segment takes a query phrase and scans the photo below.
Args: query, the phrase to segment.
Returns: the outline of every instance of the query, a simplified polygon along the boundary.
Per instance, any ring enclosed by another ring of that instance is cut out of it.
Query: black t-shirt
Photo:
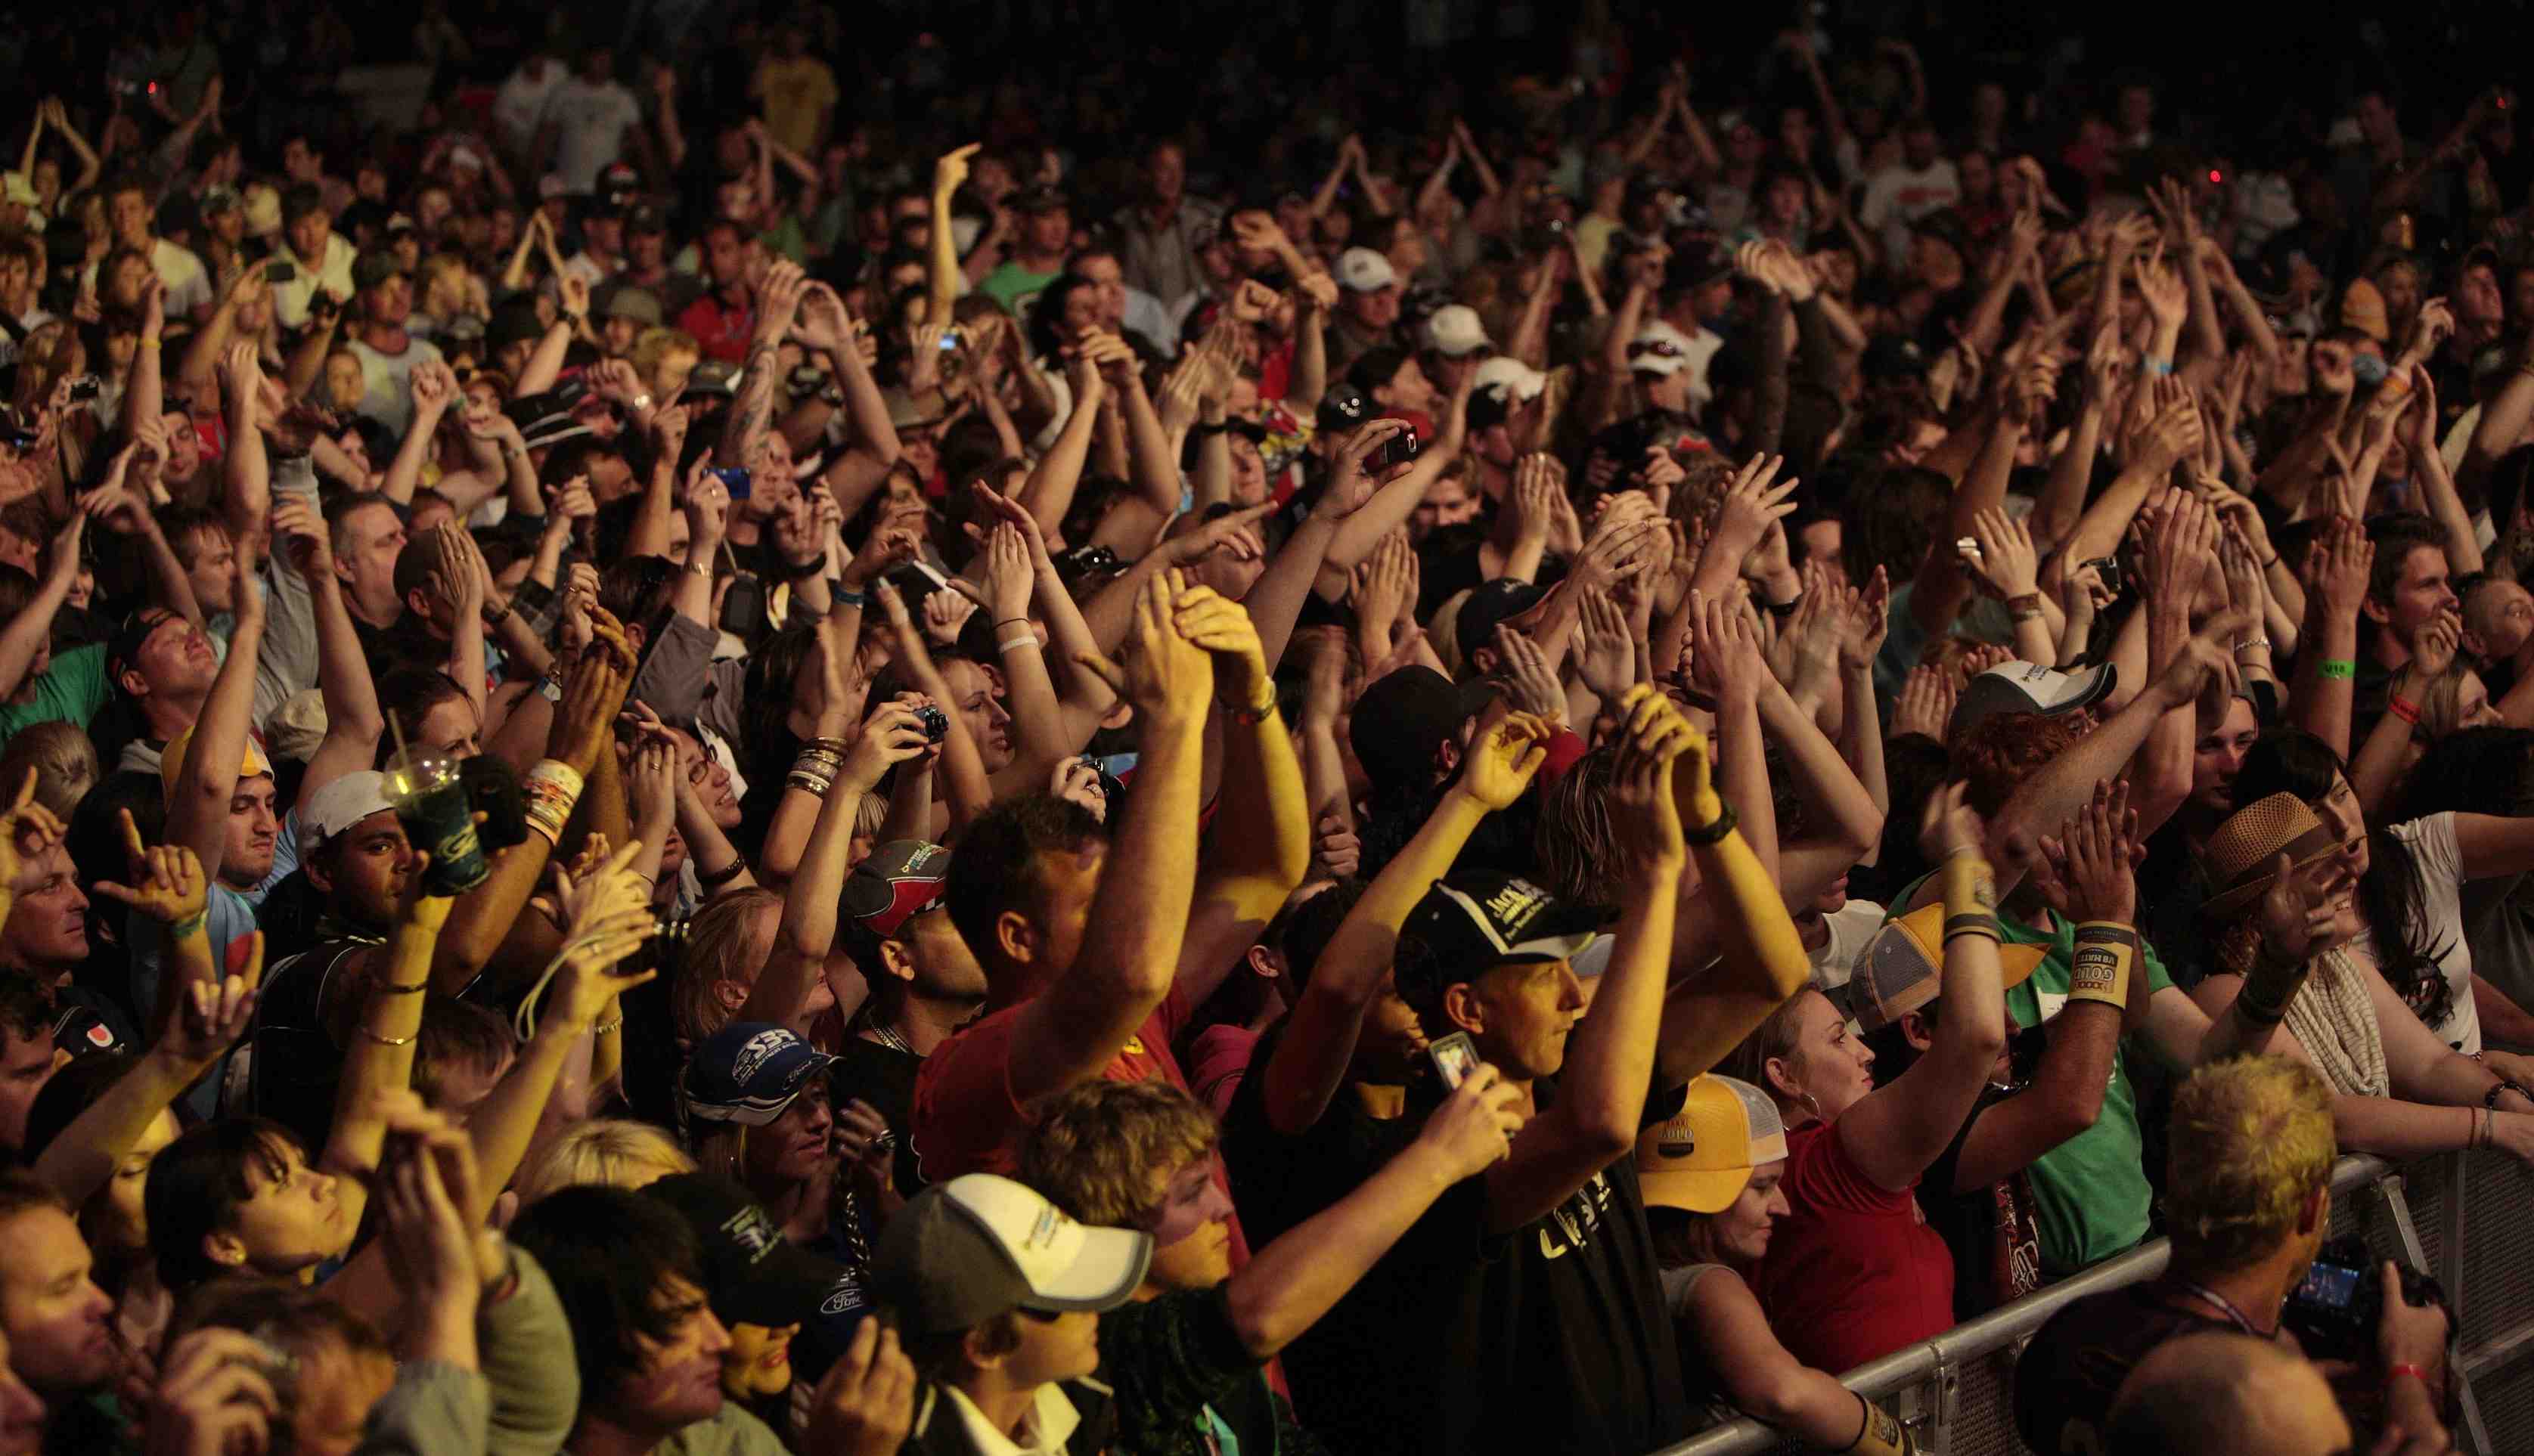
[[[912,1107],[917,1077],[923,1065],[923,1058],[853,1034],[844,1040],[828,1073],[831,1104],[840,1109],[848,1100],[861,1099],[882,1115],[897,1139],[893,1166],[898,1194],[910,1197],[927,1186],[911,1143]]]
[[[2160,1280],[2114,1290],[2076,1301],[2051,1317],[2019,1360],[2015,1376],[2014,1405],[2017,1428],[2031,1450],[2045,1456],[2090,1456],[2098,1449],[2101,1428],[2122,1381],[2147,1353],[2168,1340],[2191,1333],[2234,1330],[2236,1325],[2182,1306],[2170,1281]]]
[[[1954,1258],[1954,1307],[1957,1319],[1967,1320],[2039,1288],[2041,1281],[2041,1255],[2034,1200],[2027,1177],[2021,1170],[1999,1183],[1955,1193],[1957,1166],[1972,1130],[1985,1110],[2019,1093],[1992,1084],[1984,1087],[1973,1111],[1921,1180],[1916,1194],[1926,1222],[1943,1237]]]
[[[1302,1424],[1338,1451],[1550,1451],[1636,1456],[1683,1437],[1692,1423],[1631,1154],[1614,1161],[1545,1217],[1504,1234],[1488,1231],[1484,1180],[1469,1179],[1449,1190],[1331,1312],[1282,1354]],[[1261,1038],[1226,1124],[1225,1147],[1236,1198],[1259,1247],[1351,1190],[1417,1135],[1433,1103],[1412,1092],[1408,1116],[1388,1122],[1370,1118],[1345,1089],[1317,1125],[1297,1138],[1277,1136],[1264,1115],[1264,1068],[1284,1030],[1281,1023]],[[1647,1123],[1668,1119],[1682,1103],[1678,1088],[1648,1100]],[[1533,1089],[1542,1110],[1554,1103],[1554,1080],[1543,1078]]]

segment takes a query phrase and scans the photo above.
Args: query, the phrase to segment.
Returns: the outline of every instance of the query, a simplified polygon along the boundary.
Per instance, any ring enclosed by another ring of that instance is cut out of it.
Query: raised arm
[[[1963,806],[1964,784],[1956,781],[1930,799],[1920,842],[1931,859],[1938,859],[1946,912],[1941,1003],[1931,1045],[1907,1071],[1848,1108],[1832,1129],[1845,1154],[1878,1188],[1906,1191],[1946,1148],[1966,1120],[2006,1042],[1995,886],[1982,853],[1983,831],[1976,814]],[[2072,995],[2097,989],[2090,961],[2081,957]],[[2126,964],[2117,979],[2125,986]]]
[[[780,345],[793,327],[806,287],[806,277],[799,265],[779,259],[770,267],[756,297],[757,318],[749,349],[741,391],[728,410],[715,451],[715,463],[724,468],[749,465],[755,455],[761,435],[768,426]]]
[[[386,724],[358,634],[333,567],[330,533],[314,502],[292,495],[275,503],[272,527],[309,590],[314,611],[319,664],[318,681],[326,712],[326,731],[302,778],[295,805],[303,810],[318,790],[347,774],[369,767]]]
[[[1634,1145],[1658,1069],[1658,1042],[1677,885],[1690,859],[1675,799],[1675,766],[1689,784],[1702,838],[1729,825],[1722,802],[1705,785],[1707,740],[1651,685],[1638,684],[1619,707],[1627,725],[1608,809],[1623,883],[1617,888],[1622,908],[1609,961],[1583,1020],[1570,1039],[1556,1103],[1536,1116],[1516,1135],[1510,1156],[1486,1172],[1487,1223],[1492,1231],[1511,1231],[1544,1215]],[[1447,991],[1447,1010],[1468,992],[1465,986]]]
[[[2337,516],[2324,526],[2310,548],[2306,570],[2307,604],[2297,664],[2285,715],[2289,724],[2314,734],[2345,758],[2351,749],[2361,608],[2370,580],[2375,549],[2357,520]]]
[[[250,573],[240,572],[236,592],[237,611],[228,653],[214,678],[189,741],[175,786],[170,791],[163,842],[193,850],[208,878],[216,882],[226,848],[228,820],[247,747],[258,658],[268,609],[264,584]]]
[[[1527,790],[1546,753],[1550,725],[1530,714],[1500,718],[1470,750],[1464,770],[1417,835],[1377,875],[1326,944],[1264,1072],[1265,1113],[1278,1132],[1294,1137],[1316,1124],[1343,1083],[1366,1014],[1395,959],[1399,927],[1436,881],[1449,871],[1484,815],[1509,807]]]
[[[1324,1316],[1446,1191],[1505,1159],[1512,1136],[1523,1124],[1521,1088],[1503,1080],[1494,1066],[1481,1064],[1424,1123],[1418,1136],[1350,1194],[1273,1241],[1229,1280],[1224,1289],[1230,1319],[1244,1348],[1254,1359],[1267,1360]]]
[[[931,209],[929,286],[926,320],[946,329],[953,321],[953,308],[962,288],[951,206],[954,195],[967,178],[971,158],[983,146],[972,142],[937,158],[934,175]]]
[[[37,656],[49,644],[53,619],[66,601],[77,574],[81,547],[90,513],[78,510],[53,537],[44,574],[27,608],[0,628],[0,687],[13,696],[24,687]]]
[[[1219,782],[1201,874],[1195,886],[1177,966],[1177,984],[1189,1006],[1205,1000],[1306,875],[1311,847],[1311,822],[1299,762],[1277,709],[1277,693],[1253,625],[1241,606],[1203,587],[1180,592],[1176,608],[1178,632],[1213,656],[1221,742]]]
[[[1151,579],[1137,612],[1135,643],[1125,670],[1097,658],[1084,662],[1132,702],[1144,728],[1135,790],[1118,819],[1074,962],[1021,1010],[1010,1046],[1007,1085],[1013,1101],[1024,1109],[1101,1073],[1169,994],[1180,958],[1196,876],[1198,798],[1205,718],[1214,693],[1214,665],[1207,652],[1181,632],[1177,609],[1185,588],[1174,576]]]

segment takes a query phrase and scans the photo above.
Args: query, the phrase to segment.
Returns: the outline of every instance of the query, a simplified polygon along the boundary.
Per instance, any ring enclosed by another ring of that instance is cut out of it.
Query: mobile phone
[[[1368,472],[1377,474],[1417,458],[1421,447],[1415,430],[1411,427],[1400,431],[1374,449],[1366,459],[1365,467]]]
[[[70,384],[67,396],[70,401],[75,402],[94,400],[99,396],[101,385],[100,378],[92,373],[74,379]]]
[[[1468,1032],[1457,1031],[1428,1044],[1427,1049],[1438,1077],[1447,1089],[1455,1089],[1479,1066],[1479,1057]]]
[[[719,628],[747,640],[765,625],[766,592],[762,582],[754,574],[742,572],[735,575],[725,594],[718,621]]]
[[[278,283],[294,281],[297,274],[295,263],[288,261],[276,260],[268,262],[265,271],[265,278],[270,283]]]
[[[943,352],[957,351],[964,343],[964,332],[959,328],[954,326],[944,330],[937,345],[938,349]]]
[[[715,468],[711,473],[724,484],[732,500],[744,500],[750,497],[752,483],[751,471],[746,467]]]

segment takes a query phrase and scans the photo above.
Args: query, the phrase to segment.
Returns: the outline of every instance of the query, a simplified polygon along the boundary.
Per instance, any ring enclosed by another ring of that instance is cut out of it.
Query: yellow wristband
[[[1948,920],[1961,916],[1993,916],[1996,903],[1993,872],[1984,857],[1972,850],[1948,856],[1939,871]]]
[[[2076,928],[2068,996],[2071,1001],[2093,1001],[2124,1010],[2130,973],[2138,952],[2138,937],[2135,928],[2122,922],[2082,922]]]

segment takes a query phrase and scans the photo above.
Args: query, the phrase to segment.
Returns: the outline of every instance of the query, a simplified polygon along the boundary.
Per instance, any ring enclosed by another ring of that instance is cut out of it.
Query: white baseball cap
[[[317,789],[300,812],[299,846],[302,857],[314,854],[326,842],[377,813],[394,808],[386,791],[386,775],[374,770],[346,774]]]
[[[1631,371],[1667,378],[1689,366],[1695,353],[1692,341],[1675,326],[1657,319],[1641,326],[1630,342],[1627,352]]]
[[[1348,290],[1358,292],[1376,292],[1396,285],[1399,281],[1395,270],[1385,255],[1368,248],[1358,247],[1345,250],[1338,259],[1337,279]]]
[[[1435,352],[1446,357],[1459,358],[1491,346],[1477,310],[1465,305],[1450,305],[1436,311],[1426,322],[1425,331],[1427,343]]]
[[[1489,358],[1478,366],[1473,384],[1474,390],[1484,390],[1499,386],[1507,390],[1511,399],[1524,402],[1537,398],[1546,385],[1546,375],[1510,356],[1499,355]]]
[[[889,1221],[875,1252],[872,1267],[874,1289],[909,1331],[928,1334],[964,1329],[1017,1308],[1047,1312],[1112,1310],[1129,1299],[1142,1282],[1152,1253],[1152,1236],[1138,1231],[1086,1226],[1072,1220],[1039,1193],[1011,1179],[978,1172],[958,1177],[922,1192]]]

